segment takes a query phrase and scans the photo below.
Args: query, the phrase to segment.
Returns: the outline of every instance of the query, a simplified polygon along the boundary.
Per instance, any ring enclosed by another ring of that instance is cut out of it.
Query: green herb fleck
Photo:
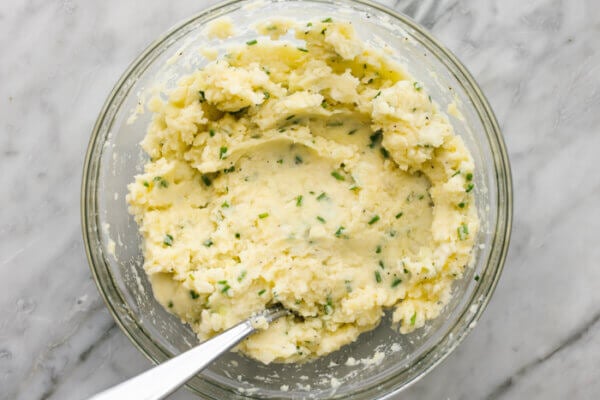
[[[345,179],[345,177],[338,172],[336,171],[332,171],[331,174],[336,180],[344,181]]]
[[[473,178],[473,174],[471,173],[467,173],[466,176],[467,181],[471,181]]]
[[[323,100],[321,104],[321,107],[325,109],[328,107],[328,102],[327,104],[326,100]]]
[[[395,278],[392,283],[391,286],[393,288],[394,288],[399,285],[402,281],[400,278]]]
[[[454,177],[460,174],[462,172],[459,170],[455,170],[457,171],[450,176],[453,177]]]
[[[403,212],[400,212],[394,216],[396,217],[394,218],[398,219],[402,217],[403,216]]]
[[[208,239],[203,242],[203,245],[206,247],[211,247],[214,243],[211,238]]]
[[[336,237],[340,238],[342,236],[343,232],[345,229],[345,227],[341,226],[336,230],[335,235]]]
[[[299,207],[302,205],[303,197],[302,195],[298,195],[296,198],[296,206]]]
[[[261,219],[264,219],[268,217],[269,215],[269,213],[265,212],[266,213],[262,213],[257,216]]]
[[[245,277],[247,273],[245,270],[241,272],[237,279],[238,282],[241,282]]]
[[[169,301],[168,304],[168,308],[173,308],[174,304],[173,301]]]
[[[202,104],[202,102],[206,101],[205,92],[200,90],[199,93],[199,100]]]
[[[229,208],[230,206],[228,202],[226,201],[224,201],[221,205],[222,208]]]
[[[385,265],[383,261],[381,260],[379,260],[378,265],[379,265],[381,269],[385,269]]]
[[[328,28],[323,28],[321,32],[320,31],[321,35],[325,35],[325,33],[327,29]]]
[[[319,216],[317,216],[316,219],[322,223],[326,223],[326,221],[323,217]]]
[[[309,51],[305,48],[297,47],[298,50],[302,52],[307,52]]]
[[[416,317],[417,317],[416,311],[415,311],[410,320],[411,327],[412,326],[414,326],[416,321]]]
[[[266,91],[263,92],[264,96],[265,101],[266,100],[270,98],[270,93]]]
[[[150,186],[149,183],[150,182],[144,181],[143,183],[143,187],[144,186],[148,188]]]
[[[194,290],[190,290],[189,293],[191,298],[194,299],[194,300],[199,298],[201,296]]]
[[[272,31],[277,30],[277,26],[273,25],[270,26],[266,28],[268,31]]]
[[[215,132],[214,129],[210,129],[209,131],[209,135],[210,137],[214,137],[215,136]]]
[[[381,146],[380,151],[382,155],[385,159],[389,158],[389,154],[390,155],[388,150],[383,147],[382,148]]]
[[[263,295],[266,291],[266,289],[263,289],[259,291],[258,294],[259,296]]]
[[[377,253],[375,254],[380,254],[382,250],[381,245],[378,245],[376,248],[375,252]]]
[[[251,46],[257,44],[257,40],[255,39],[248,41],[245,43],[249,46]]]
[[[369,220],[368,224],[371,225],[372,225],[380,220],[380,219],[379,215],[375,215]]]
[[[381,141],[383,132],[382,129],[380,129],[376,131],[369,137],[370,141],[369,147],[372,148],[374,148],[375,147],[377,143]]]
[[[328,296],[324,308],[325,314],[329,315],[329,314],[333,313],[333,307],[332,300],[330,296]]]
[[[349,131],[348,134],[348,135],[352,135],[357,132],[357,129],[353,129]]]
[[[416,91],[421,91],[421,90],[423,87],[421,83],[419,82],[413,82],[413,86]]]
[[[288,121],[294,118],[296,116],[292,114],[293,115],[288,115],[290,116],[286,117],[286,121]]]
[[[235,238],[238,239],[240,239],[241,235],[241,234],[236,232],[235,234]]]
[[[356,192],[360,191],[361,187],[357,186],[358,185],[354,185],[350,187],[349,190],[354,191],[352,192]]]
[[[330,23],[332,22],[332,18],[330,17],[327,18],[321,21],[324,23]]]
[[[167,188],[168,187],[168,183],[164,178],[160,176],[157,176],[153,178],[154,181],[158,183],[159,186],[163,188]]]
[[[219,158],[222,159],[226,158],[225,155],[227,153],[228,149],[227,147],[220,147],[219,154]]]
[[[460,202],[462,203],[458,203],[458,207],[461,208],[465,208],[466,204],[465,202]]]
[[[468,193],[473,190],[474,186],[474,184],[473,183],[469,183],[467,186],[465,191]]]
[[[230,285],[226,284],[222,287],[221,292],[222,293],[226,293],[231,287]]]
[[[295,157],[295,163],[296,165],[304,163],[303,162],[303,158],[302,160],[301,156],[297,155]]]
[[[475,275],[474,278],[475,281],[479,281],[480,280],[480,276],[479,275]]]
[[[166,234],[163,240],[163,244],[166,246],[172,246],[173,242],[173,236],[169,234]]]
[[[227,173],[231,173],[235,171],[235,166],[232,165],[232,166],[223,170],[223,172],[227,174]]]
[[[377,91],[379,92],[372,98],[374,99],[378,98],[381,94],[381,91]]]
[[[460,240],[465,240],[467,237],[469,232],[468,230],[468,226],[464,223],[459,227],[457,228],[458,236]]]
[[[201,178],[203,182],[206,186],[211,186],[212,182],[210,178],[206,175],[201,175]]]
[[[318,197],[317,195],[316,200],[320,201],[321,200],[325,199],[327,196],[325,192],[322,192]]]
[[[312,26],[312,22],[308,22],[306,25],[307,27],[311,27]]]
[[[382,282],[382,278],[380,273],[379,271],[375,271],[374,276],[375,274],[375,279],[377,283],[381,283]]]
[[[283,159],[279,159],[276,161],[278,164],[282,164],[283,163]]]

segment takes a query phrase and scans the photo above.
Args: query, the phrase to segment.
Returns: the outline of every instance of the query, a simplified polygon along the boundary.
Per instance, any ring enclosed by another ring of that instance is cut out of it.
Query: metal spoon
[[[268,324],[290,312],[281,306],[274,306],[244,321],[220,334],[181,354],[141,374],[102,392],[90,398],[90,400],[110,400],[125,399],[156,400],[165,398],[188,380],[206,367],[219,356],[257,330],[254,326],[259,318],[264,318]]]

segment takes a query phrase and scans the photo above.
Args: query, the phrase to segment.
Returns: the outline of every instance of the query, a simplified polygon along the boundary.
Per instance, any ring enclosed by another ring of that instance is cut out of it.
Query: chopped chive
[[[317,195],[316,200],[320,201],[321,200],[325,199],[327,196],[325,192],[322,192],[318,197]]]
[[[143,182],[143,186],[144,186],[148,188],[149,186],[149,182],[145,181]]]
[[[296,197],[296,206],[299,207],[302,205],[303,197],[304,196],[300,195]]]
[[[464,202],[460,202],[462,203],[458,203],[458,207],[460,208],[464,208],[466,205],[466,203]]]
[[[245,43],[249,46],[257,44],[257,40],[255,39],[248,41]]]
[[[231,173],[235,171],[235,166],[232,165],[232,166],[223,170],[223,172],[227,174],[227,173]]]
[[[238,282],[241,282],[245,277],[247,273],[245,270],[241,272],[237,279]]]
[[[224,285],[228,283],[227,280],[221,280],[216,283],[223,285]]]
[[[421,83],[417,82],[413,82],[413,86],[416,91],[421,91],[421,90],[423,87]]]
[[[260,296],[266,292],[266,289],[261,289],[263,290],[258,291],[258,295]]]
[[[479,281],[480,280],[480,276],[479,275],[475,275],[474,278],[475,281]]]
[[[225,284],[221,290],[221,293],[225,293],[231,288],[230,285],[226,284]]]
[[[471,173],[467,173],[466,176],[467,181],[471,181],[473,178],[473,174]]]
[[[474,184],[473,183],[469,183],[467,186],[465,191],[468,193],[473,190],[474,186]]]
[[[194,299],[194,300],[199,298],[200,296],[196,291],[192,290],[190,290],[189,293],[191,298]]]
[[[360,191],[361,187],[357,186],[358,185],[354,185],[350,187],[349,190],[356,192]]]
[[[235,234],[235,238],[238,239],[240,239],[241,235],[241,234],[236,232]]]
[[[304,48],[298,47],[297,48],[298,50],[302,52],[308,52],[308,50]]]
[[[381,245],[378,245],[376,248],[375,252],[377,253],[375,254],[380,254],[382,250]]]
[[[306,25],[307,27],[311,27],[312,26],[312,22],[308,22]]]
[[[173,301],[169,301],[168,304],[168,308],[173,308],[174,304]]]
[[[297,155],[295,157],[295,163],[296,165],[304,163],[303,162],[303,158],[302,160],[301,156]]]
[[[369,137],[370,141],[369,147],[372,148],[374,148],[377,143],[381,140],[383,132],[382,129],[379,129],[376,131]]]
[[[228,202],[226,201],[224,201],[221,205],[222,208],[229,208],[230,206]]]
[[[210,129],[209,131],[209,135],[210,137],[214,137],[215,136],[215,132],[214,129]]]
[[[469,232],[468,230],[468,226],[464,223],[459,227],[457,229],[458,236],[460,240],[465,240],[467,237]]]
[[[326,223],[326,221],[323,217],[319,216],[317,216],[316,219],[322,223]]]
[[[379,92],[372,98],[374,99],[378,98],[381,94],[381,91],[377,91]]]
[[[385,269],[385,265],[383,261],[381,260],[379,260],[378,265],[379,265],[381,269]]]
[[[294,118],[296,116],[292,114],[293,115],[289,115],[288,117],[286,117],[287,122],[288,121]]]
[[[167,188],[168,187],[168,183],[164,178],[160,176],[157,176],[152,179],[156,182],[158,182],[158,185],[163,188]]]
[[[381,283],[382,279],[379,271],[375,271],[374,276],[375,274],[375,279],[377,283]]]
[[[344,181],[345,179],[345,177],[338,172],[336,171],[332,171],[331,174],[336,180]]]
[[[327,18],[321,21],[324,23],[330,23],[332,22],[332,18],[330,17]]]
[[[391,286],[393,288],[394,288],[399,285],[402,281],[400,278],[395,278],[392,283]]]
[[[201,103],[205,101],[206,101],[205,94],[205,92],[200,90],[199,93],[199,100]]]
[[[342,236],[343,232],[345,229],[345,227],[341,226],[336,230],[335,235],[335,236],[339,238],[340,237]]]
[[[395,218],[398,219],[403,216],[403,212],[399,212],[399,213],[395,215]]]
[[[327,29],[328,28],[324,28],[320,33],[322,34],[320,35],[325,35],[325,33]]]
[[[462,172],[459,170],[455,170],[457,171],[450,176],[453,177],[454,177],[460,174]]]
[[[372,217],[371,220],[369,220],[368,224],[371,225],[379,221],[380,219],[379,215],[376,215]]]
[[[357,132],[357,129],[353,129],[349,131],[348,134],[348,135],[352,135]]]
[[[345,280],[345,284],[346,290],[348,293],[352,292],[351,280]]]
[[[265,212],[266,213],[262,213],[257,216],[261,219],[267,218],[269,215],[269,213]]]
[[[325,109],[328,107],[328,102],[327,104],[326,100],[323,100],[321,104],[321,107]]]
[[[385,159],[389,158],[389,154],[390,155],[388,150],[383,147],[382,148],[381,146],[380,151],[382,155]]]
[[[270,93],[266,91],[264,91],[263,94],[264,94],[264,98],[265,100],[270,98]]]
[[[206,175],[201,175],[201,178],[203,182],[206,186],[211,186],[212,182],[210,178]]]
[[[203,242],[203,245],[207,247],[210,247],[215,243],[211,240],[213,239],[208,238],[210,239],[207,239],[207,240]]]
[[[219,154],[219,158],[222,159],[226,158],[225,155],[227,153],[228,149],[227,147],[220,147]]]
[[[416,317],[417,317],[416,311],[415,311],[410,320],[411,326],[414,326],[416,321]]]
[[[172,246],[173,242],[173,236],[169,234],[166,234],[163,240],[163,244],[167,246]]]
[[[278,164],[282,164],[283,163],[283,159],[279,159],[276,161]]]

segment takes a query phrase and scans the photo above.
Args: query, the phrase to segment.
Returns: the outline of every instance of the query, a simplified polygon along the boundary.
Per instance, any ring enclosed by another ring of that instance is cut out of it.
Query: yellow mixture
[[[359,333],[376,328],[386,308],[391,308],[402,333],[410,332],[438,315],[449,299],[452,281],[461,277],[470,259],[478,222],[473,195],[473,161],[466,147],[417,81],[386,55],[360,42],[350,24],[329,19],[305,23],[272,20],[258,25],[257,38],[230,50],[226,56],[181,79],[166,101],[154,97],[147,106],[155,114],[142,145],[151,159],[129,187],[128,201],[143,238],[144,267],[152,282],[156,298],[205,339],[278,302],[304,317],[303,321],[291,316],[279,320],[242,343],[238,349],[263,363],[299,361],[328,354],[357,339]],[[277,40],[291,29],[303,45]]]

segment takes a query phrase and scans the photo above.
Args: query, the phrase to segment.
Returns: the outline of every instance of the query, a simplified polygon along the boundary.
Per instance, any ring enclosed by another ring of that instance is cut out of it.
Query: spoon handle
[[[111,400],[124,399],[157,400],[165,398],[192,377],[202,370],[215,359],[255,331],[254,325],[257,318],[264,317],[267,324],[288,313],[285,309],[276,307],[268,309],[263,313],[244,321],[209,340],[143,373],[104,391],[90,398],[89,400]]]

